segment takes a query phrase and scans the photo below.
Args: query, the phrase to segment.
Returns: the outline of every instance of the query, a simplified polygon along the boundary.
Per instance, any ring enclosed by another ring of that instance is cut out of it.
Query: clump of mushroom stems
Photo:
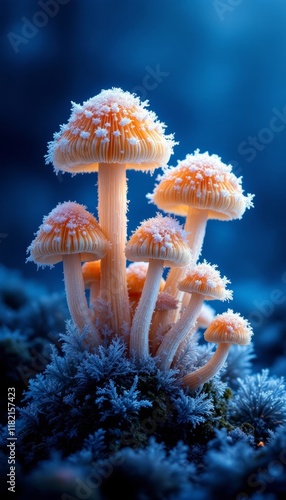
[[[201,253],[205,236],[206,228],[208,217],[208,210],[197,209],[192,207],[189,207],[185,222],[184,228],[187,233],[187,241],[192,253],[192,259],[191,263],[188,267],[194,267]],[[168,324],[176,322],[180,314],[188,301],[188,295],[178,289],[178,282],[184,278],[186,272],[186,268],[172,268],[169,272],[166,281],[164,290],[174,296],[179,302],[178,309],[169,311],[168,315],[165,315],[164,322],[162,325],[163,329]],[[185,301],[182,300],[185,296]]]

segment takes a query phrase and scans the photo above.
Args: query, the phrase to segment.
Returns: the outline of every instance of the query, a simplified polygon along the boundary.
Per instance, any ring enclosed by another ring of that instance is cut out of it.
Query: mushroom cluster
[[[106,331],[115,336],[121,336],[128,347],[130,354],[141,360],[154,355],[161,370],[167,370],[175,365],[177,357],[185,342],[196,333],[199,327],[206,328],[204,340],[219,344],[216,352],[206,365],[182,377],[178,382],[194,390],[215,375],[224,364],[231,344],[249,344],[253,332],[248,322],[238,314],[229,309],[226,313],[219,315],[204,302],[211,300],[229,301],[232,297],[232,291],[226,288],[230,280],[221,276],[215,265],[198,261],[202,251],[207,221],[211,219],[224,220],[240,219],[246,210],[253,206],[253,195],[243,193],[242,180],[234,175],[231,165],[225,165],[217,155],[195,151],[174,167],[167,166],[176,144],[173,135],[164,133],[166,127],[148,107],[148,102],[141,102],[137,96],[119,88],[111,88],[79,105],[73,104],[70,118],[49,144],[45,162],[52,163],[56,172],[63,171],[73,173],[96,172],[98,189],[98,220],[80,204],[69,201],[58,204],[44,220],[29,248],[27,261],[33,261],[40,266],[53,265],[62,261],[67,301],[71,317],[79,333],[84,335],[86,344],[93,349],[101,345]],[[153,193],[146,196],[163,212],[143,221],[127,242],[127,169],[149,171],[159,167],[163,169]],[[177,222],[176,215],[186,218],[184,224]],[[165,268],[170,268],[165,281],[162,274]]]

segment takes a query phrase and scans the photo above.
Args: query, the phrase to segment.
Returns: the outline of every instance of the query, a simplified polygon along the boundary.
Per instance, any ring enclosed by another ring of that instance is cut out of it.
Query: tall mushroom
[[[165,335],[157,351],[158,361],[161,369],[169,369],[171,366],[177,351],[180,345],[192,331],[195,332],[196,322],[201,310],[204,300],[219,300],[223,301],[232,299],[232,291],[225,288],[229,281],[226,277],[221,277],[219,272],[214,265],[211,265],[204,261],[188,271],[186,276],[183,280],[179,282],[179,289],[191,295],[189,302],[181,317]]]
[[[247,320],[242,317],[239,313],[234,313],[230,308],[228,311],[216,316],[216,317],[204,333],[204,337],[206,341],[218,344],[215,354],[212,357],[204,366],[193,372],[184,376],[181,380],[182,384],[188,387],[192,390],[196,390],[201,385],[209,380],[221,369],[225,362],[232,344],[246,345],[250,343],[253,332],[251,326]]]
[[[152,316],[160,287],[160,284],[164,267],[177,266],[185,266],[190,262],[191,254],[185,239],[185,233],[177,221],[170,217],[164,217],[158,213],[156,217],[145,220],[133,234],[126,246],[126,258],[132,261],[145,261],[149,262],[148,269],[141,297],[134,315],[130,335],[130,350],[135,352],[139,358],[144,358],[148,356],[149,352],[149,330]]]
[[[119,88],[105,89],[96,96],[84,102],[82,106],[73,104],[71,116],[67,124],[61,127],[60,133],[54,135],[54,141],[50,142],[45,161],[53,163],[56,171],[61,170],[75,174],[81,172],[98,172],[98,213],[100,225],[112,244],[111,250],[101,262],[101,297],[110,303],[112,312],[111,327],[119,334],[122,326],[130,323],[130,316],[126,278],[126,261],[124,253],[127,228],[127,193],[126,168],[147,171],[164,165],[168,162],[175,143],[172,135],[165,135],[165,125],[158,121],[156,114],[147,109],[148,101],[141,103],[138,97]]]
[[[253,206],[253,194],[244,195],[241,183],[242,179],[236,177],[232,171],[232,166],[224,164],[216,153],[211,155],[207,152],[201,153],[197,149],[192,155],[188,154],[184,160],[178,162],[176,167],[167,168],[152,194],[147,195],[156,206],[166,212],[186,217],[184,228],[188,234],[187,239],[192,251],[192,263],[194,267],[202,249],[207,221],[211,219],[226,220],[240,219],[245,210]],[[165,290],[174,295],[177,299],[182,300],[183,293],[178,291],[177,286],[178,282],[183,279],[185,270],[177,269],[172,269],[167,276]],[[176,311],[168,317],[168,322],[174,322],[178,315]]]
[[[59,203],[48,215],[44,217],[43,222],[38,231],[35,238],[27,250],[30,254],[26,261],[33,261],[41,266],[52,265],[62,261],[67,301],[71,316],[80,333],[86,330],[89,341],[96,345],[100,344],[100,336],[92,321],[92,316],[88,306],[85,294],[81,262],[100,259],[106,255],[110,248],[110,244],[104,234],[94,216],[86,210],[84,206],[74,202]]]

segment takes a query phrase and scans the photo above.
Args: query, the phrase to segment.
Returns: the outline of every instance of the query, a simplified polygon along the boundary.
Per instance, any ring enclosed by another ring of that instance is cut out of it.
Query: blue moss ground
[[[142,363],[127,355],[124,342],[106,332],[103,345],[97,351],[91,351],[84,345],[84,336],[80,337],[68,318],[64,296],[50,297],[41,289],[2,269],[5,276],[1,289],[1,383],[4,395],[10,386],[16,386],[17,402],[17,498],[106,499],[117,499],[119,490],[127,499],[211,499],[219,498],[265,500],[284,498],[286,489],[286,395],[283,377],[273,375],[266,369],[255,372],[253,347],[232,349],[227,364],[220,374],[196,392],[192,393],[179,386],[178,379],[185,361],[193,369],[206,362],[214,351],[196,342],[191,345],[185,359],[172,371],[164,372],[159,370],[155,359],[151,357]],[[2,434],[1,439],[1,471],[7,470],[7,402],[3,397],[1,409]],[[8,491],[4,481],[2,491]]]

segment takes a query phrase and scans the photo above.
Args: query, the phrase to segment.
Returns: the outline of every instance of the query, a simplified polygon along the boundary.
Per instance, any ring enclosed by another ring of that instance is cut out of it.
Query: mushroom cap
[[[232,299],[232,291],[226,289],[226,285],[231,282],[225,277],[221,277],[216,265],[211,265],[205,261],[188,270],[185,278],[178,283],[178,289],[185,292],[190,293],[195,292],[204,295],[206,300],[219,300],[223,301]]]
[[[182,216],[186,216],[190,207],[207,210],[209,219],[227,220],[240,219],[247,208],[253,207],[252,203],[253,195],[249,194],[245,196],[241,185],[242,178],[237,178],[232,172],[232,166],[224,164],[219,156],[215,154],[211,155],[207,152],[201,154],[197,149],[192,155],[189,153],[183,161],[178,161],[177,166],[166,169],[165,173],[159,179],[159,183],[155,188],[152,194],[147,195],[159,208],[166,212],[173,213]]]
[[[206,341],[216,343],[227,343],[245,345],[249,344],[253,335],[253,331],[249,322],[238,313],[234,313],[230,308],[228,311],[216,316],[210,325],[204,333],[204,337]]]
[[[169,216],[165,217],[158,213],[156,217],[145,220],[134,232],[126,246],[125,254],[128,260],[135,261],[149,261],[153,259],[164,261],[163,265],[167,267],[182,267],[190,263],[191,259],[191,252],[186,240],[186,233],[177,221]]]
[[[82,267],[82,271],[84,282],[86,287],[89,287],[91,284],[100,280],[100,271],[101,267],[100,260],[92,260],[94,261],[89,261],[84,263]]]
[[[93,215],[87,211],[85,207],[75,202],[68,202],[60,203],[51,211],[49,215],[44,217],[42,225],[40,226],[35,238],[27,250],[31,254],[26,261],[33,261],[41,265],[53,265],[63,260],[63,255],[80,254],[82,261],[98,260],[105,256],[111,246],[101,229],[97,221]]]
[[[138,261],[140,262],[134,262],[129,265],[126,270],[126,274],[128,291],[129,296],[141,295],[145,282],[147,272],[148,268],[148,262]],[[165,283],[164,278],[161,278],[160,287],[159,291],[163,290]]]
[[[72,103],[72,110],[70,118],[66,125],[61,126],[60,132],[54,135],[54,140],[49,143],[46,158],[46,163],[53,163],[56,171],[60,170],[73,173],[97,171],[99,163],[124,163],[128,169],[149,170],[166,165],[173,151],[174,142],[173,135],[165,135],[165,124],[161,123],[154,112],[148,110],[148,101],[140,102],[140,98],[118,87],[106,90],[102,90],[99,94],[80,105]]]

